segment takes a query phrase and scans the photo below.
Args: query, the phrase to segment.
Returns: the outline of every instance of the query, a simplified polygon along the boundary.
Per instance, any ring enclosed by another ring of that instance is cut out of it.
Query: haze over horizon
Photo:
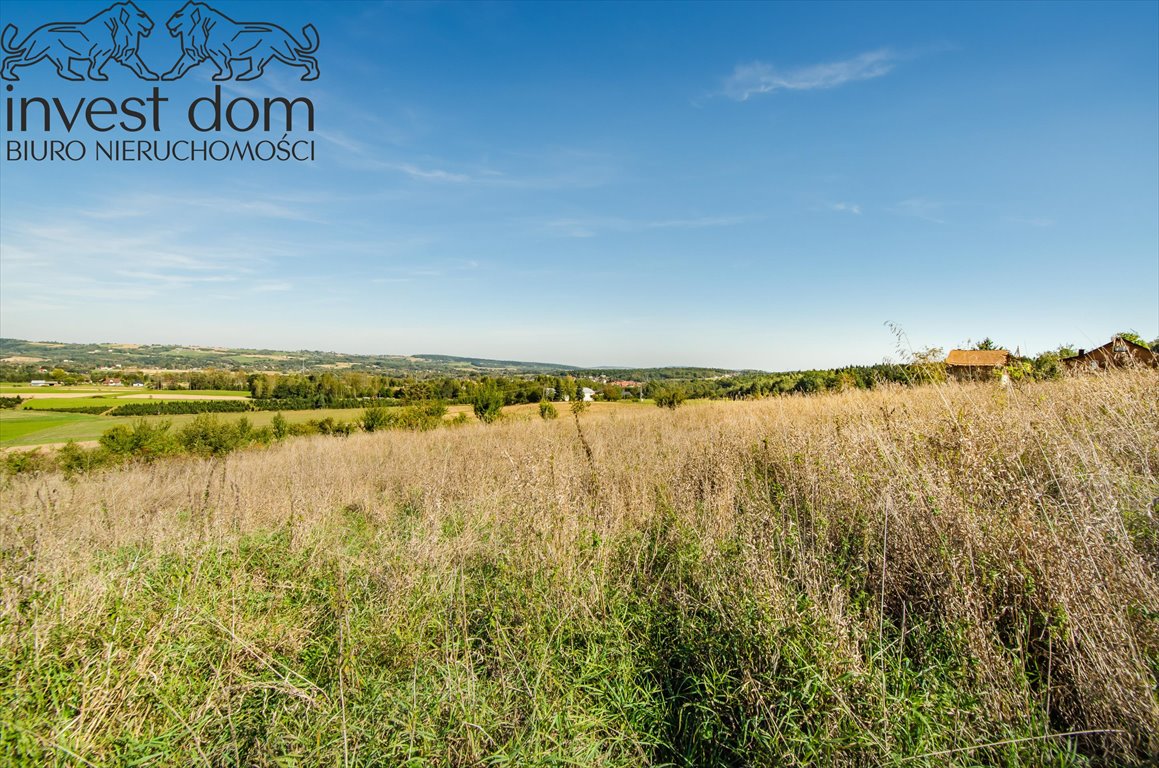
[[[0,152],[0,335],[19,339],[321,350],[358,354],[425,354],[614,367],[678,365],[767,370],[826,368],[898,357],[889,321],[905,329],[912,347],[956,347],[988,336],[1011,349],[1037,353],[1066,343],[1093,348],[1121,329],[1159,337],[1159,3],[923,4],[897,3],[529,4],[212,3],[238,20],[274,21],[297,35],[306,23],[319,30],[320,79],[301,83],[300,70],[272,61],[260,81],[224,83],[228,96],[309,98],[316,105],[315,163],[15,163]],[[154,87],[112,62],[107,83],[63,81],[43,62],[21,69],[9,97],[142,97]],[[25,34],[48,21],[86,19],[108,3],[5,1],[0,20]],[[140,48],[142,60],[161,73],[179,52],[163,25],[180,0],[137,0],[156,26]],[[157,84],[176,106],[213,91],[212,68],[203,63],[178,82]],[[94,137],[56,125],[49,138]]]

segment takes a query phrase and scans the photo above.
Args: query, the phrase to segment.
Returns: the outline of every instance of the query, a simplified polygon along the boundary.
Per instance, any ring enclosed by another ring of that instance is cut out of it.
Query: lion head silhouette
[[[18,45],[13,44],[19,30],[12,24],[6,25],[0,36],[0,46],[6,55],[0,65],[0,78],[18,81],[15,68],[30,66],[46,59],[53,63],[62,78],[77,81],[86,79],[86,75],[72,69],[73,60],[88,60],[87,79],[102,81],[109,79],[103,70],[109,61],[116,61],[130,69],[141,79],[155,80],[159,77],[141,61],[138,53],[139,39],[149,35],[154,25],[149,16],[132,2],[118,2],[84,22],[60,22],[43,25],[34,30]]]

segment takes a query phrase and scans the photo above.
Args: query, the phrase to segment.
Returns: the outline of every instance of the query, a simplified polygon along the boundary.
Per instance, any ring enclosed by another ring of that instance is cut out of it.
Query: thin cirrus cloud
[[[861,204],[844,202],[829,203],[829,209],[835,212],[840,212],[858,215],[862,215],[862,209]]]
[[[900,57],[889,49],[884,48],[864,53],[849,59],[781,70],[766,62],[757,61],[738,65],[724,83],[724,95],[738,101],[747,101],[754,96],[784,90],[800,91],[834,88],[850,82],[862,81],[884,76],[893,70]]]
[[[918,219],[938,224],[946,224],[947,220],[944,215],[945,203],[920,197],[904,199],[888,209],[894,214]]]
[[[638,220],[612,217],[570,218],[555,219],[541,223],[540,228],[556,236],[571,238],[588,238],[607,233],[632,233],[656,230],[698,229],[735,226],[759,220],[761,216],[747,215],[722,215],[685,218]]]

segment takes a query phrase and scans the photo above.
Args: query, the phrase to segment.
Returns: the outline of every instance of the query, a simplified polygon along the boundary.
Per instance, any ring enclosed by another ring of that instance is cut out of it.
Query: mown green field
[[[187,395],[249,397],[249,391],[227,390],[160,390],[130,387],[111,387],[95,385],[62,386],[52,387],[33,387],[26,384],[0,383],[0,396],[29,395],[54,395],[57,400],[62,395],[79,397],[101,395],[120,397],[148,395],[160,397],[189,396]]]
[[[29,446],[62,443],[71,440],[81,442],[98,440],[105,431],[118,424],[131,424],[140,417],[151,423],[170,422],[176,429],[198,418],[196,414],[138,417],[120,417],[65,413],[46,411],[6,410],[0,412],[0,447]],[[337,421],[357,420],[363,412],[356,409],[319,409],[307,411],[287,411],[282,414],[288,423],[296,423],[331,417]],[[234,421],[244,416],[255,428],[271,424],[276,412],[263,411],[243,414],[216,414],[224,421]]]
[[[131,388],[117,387],[106,387],[93,385],[87,386],[57,386],[49,387],[45,386],[35,387],[26,384],[6,383],[0,383],[0,396],[7,396],[29,394],[66,394],[80,396],[105,393],[114,394],[128,394],[141,392],[141,388]]]
[[[197,414],[127,417],[64,413],[55,408],[108,405],[109,409],[122,402],[145,402],[138,399],[129,400],[113,397],[80,397],[76,398],[50,398],[26,401],[19,410],[0,410],[0,448],[20,446],[48,445],[73,441],[82,442],[98,440],[105,431],[118,424],[128,424],[140,417],[151,423],[169,421],[176,429],[195,419]],[[357,421],[363,413],[358,409],[319,409],[303,411],[286,411],[282,414],[288,422],[295,423],[332,418],[336,421]],[[223,421],[233,421],[245,417],[255,428],[271,424],[276,412],[260,411],[242,414],[224,413],[218,415]],[[507,418],[518,420],[538,419],[538,406],[526,404],[506,407],[502,410]],[[650,400],[642,403],[631,401],[622,403],[601,402],[588,404],[589,413],[654,405]],[[446,417],[451,419],[463,414],[474,420],[471,405],[449,405]],[[561,415],[567,415],[567,405],[556,403]],[[207,390],[191,394],[210,394]]]
[[[20,445],[30,445],[59,442],[95,440],[115,422],[113,418],[82,414],[60,413],[46,413],[16,410],[0,411],[0,447]]]
[[[188,401],[192,398],[167,397],[159,394],[148,398],[137,397],[133,398],[102,395],[93,397],[59,398],[36,398],[28,400],[21,405],[22,409],[29,410],[57,411],[66,410],[82,407],[102,407],[112,408],[123,404],[136,403]]]

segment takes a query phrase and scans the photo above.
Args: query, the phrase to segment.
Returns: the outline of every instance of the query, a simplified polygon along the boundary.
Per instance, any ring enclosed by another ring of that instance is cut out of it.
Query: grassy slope
[[[1012,392],[977,386],[699,405],[672,413],[654,408],[610,408],[548,422],[530,420],[433,432],[304,439],[215,461],[183,459],[68,480],[55,476],[11,477],[0,497],[0,762],[17,765],[91,764],[349,765],[808,765],[1029,766],[1140,763],[1159,749],[1159,532],[1151,506],[1159,490],[1159,374],[1076,379]]]

